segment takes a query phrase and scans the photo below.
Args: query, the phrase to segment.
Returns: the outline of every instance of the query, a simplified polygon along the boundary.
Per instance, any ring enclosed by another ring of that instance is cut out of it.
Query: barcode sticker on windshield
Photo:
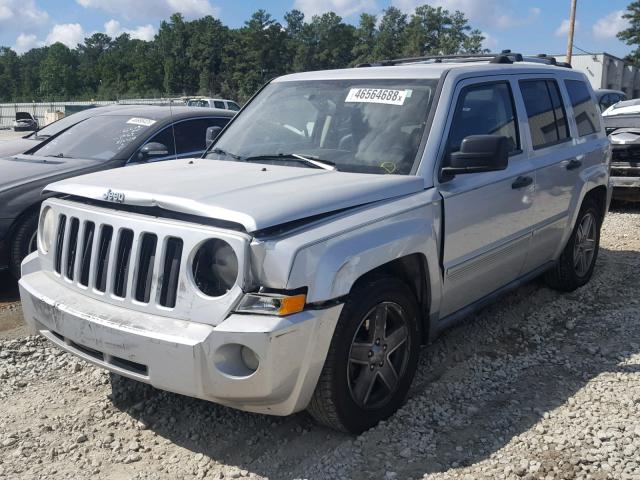
[[[353,102],[376,103],[398,105],[403,105],[405,100],[410,95],[408,95],[409,90],[381,89],[371,88],[351,88],[344,102]]]
[[[151,119],[136,117],[132,117],[125,123],[130,124],[145,126],[150,126],[156,123],[156,121]]]

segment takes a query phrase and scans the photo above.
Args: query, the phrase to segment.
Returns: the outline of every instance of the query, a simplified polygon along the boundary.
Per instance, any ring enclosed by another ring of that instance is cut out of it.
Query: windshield
[[[330,164],[340,171],[386,174],[411,174],[423,135],[437,80],[433,79],[413,80],[402,79],[380,80],[354,80],[276,82],[269,85],[251,102],[217,142],[206,158],[242,161],[255,161],[301,167],[320,168],[311,162],[303,160],[300,156]]]
[[[116,116],[109,115],[92,117],[73,126],[59,135],[49,142],[33,151],[32,155],[71,158],[78,158],[94,160],[109,160],[113,158],[156,122],[150,119],[127,116]]]

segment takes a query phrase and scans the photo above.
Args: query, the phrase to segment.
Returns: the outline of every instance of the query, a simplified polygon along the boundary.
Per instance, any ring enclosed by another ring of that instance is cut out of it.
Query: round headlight
[[[198,249],[194,257],[192,268],[194,281],[201,292],[210,297],[218,297],[223,295],[229,291],[236,282],[238,274],[238,259],[232,247],[225,241],[218,239],[210,239],[203,243]]]
[[[53,242],[55,231],[55,215],[53,211],[50,207],[45,207],[41,214],[38,231],[38,241],[40,249],[45,255],[49,250]]]

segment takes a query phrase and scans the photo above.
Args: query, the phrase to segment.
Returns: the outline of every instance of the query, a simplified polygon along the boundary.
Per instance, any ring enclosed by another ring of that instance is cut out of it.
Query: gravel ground
[[[315,426],[306,414],[277,418],[245,413],[113,378],[113,388],[108,374],[53,348],[38,337],[17,336],[15,327],[0,335],[0,479],[72,478],[77,479],[186,479],[199,478],[420,479],[640,479],[640,210],[618,208],[606,218],[596,273],[589,285],[571,294],[559,294],[534,281],[450,331],[421,353],[420,369],[406,405],[395,416],[356,438]],[[0,325],[20,309],[6,297],[4,314],[0,312]]]

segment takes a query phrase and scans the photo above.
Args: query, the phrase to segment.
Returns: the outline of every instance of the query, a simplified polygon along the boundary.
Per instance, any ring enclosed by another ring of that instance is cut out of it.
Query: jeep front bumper
[[[233,314],[215,327],[209,325],[133,311],[85,296],[58,283],[45,271],[29,269],[28,262],[37,262],[37,254],[31,254],[23,266],[23,275],[19,283],[24,315],[27,323],[59,347],[93,364],[161,389],[211,401],[246,411],[277,415],[287,415],[306,408],[316,386],[342,306],[338,305],[322,310],[310,310],[286,317]],[[242,345],[248,347],[257,354],[260,366],[252,373],[243,366],[240,351]]]

